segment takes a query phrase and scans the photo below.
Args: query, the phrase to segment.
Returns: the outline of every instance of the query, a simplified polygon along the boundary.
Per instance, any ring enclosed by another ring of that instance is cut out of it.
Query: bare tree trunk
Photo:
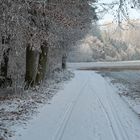
[[[47,58],[48,52],[48,48],[44,43],[41,47],[41,51],[39,59],[38,70],[38,72],[36,78],[36,83],[39,84],[44,80],[46,72],[47,64]]]
[[[8,71],[8,67],[9,57],[10,48],[9,48],[4,51],[1,63],[0,68],[0,87],[4,87],[3,88],[5,87],[13,85],[12,84],[12,80],[10,77],[9,79],[7,75]]]
[[[38,68],[39,56],[39,52],[36,50],[32,50],[32,46],[31,48],[30,44],[28,44],[26,50],[26,69],[25,80],[26,84],[25,88],[27,88],[31,86],[32,87],[35,85],[37,72]]]
[[[65,53],[62,57],[62,69],[66,69],[66,63],[67,57]]]
[[[0,66],[0,87],[3,87],[12,86],[12,79],[11,78],[7,76],[8,72],[8,66],[9,58],[10,48],[8,47],[10,43],[10,35],[6,36],[2,36],[2,45],[7,46],[6,48],[8,49],[5,49],[3,54],[2,59]]]
[[[10,48],[9,48],[4,51],[2,60],[1,65],[1,74],[0,75],[4,77],[7,77],[8,68],[9,54]]]

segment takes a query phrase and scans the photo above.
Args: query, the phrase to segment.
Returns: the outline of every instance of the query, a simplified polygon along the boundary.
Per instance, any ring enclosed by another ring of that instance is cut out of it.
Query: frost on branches
[[[93,20],[97,19],[95,12],[95,8],[89,6],[96,1],[94,0],[89,1],[85,0],[48,0],[21,0],[23,1],[15,0],[1,0],[0,3],[0,52],[0,87],[4,87],[16,85],[18,84],[22,86],[24,82],[26,88],[39,84],[43,81],[46,74],[46,71],[49,72],[59,66],[61,69],[62,65],[62,58],[66,57],[69,52],[71,46],[73,46],[77,41],[82,39],[86,35],[90,29]]]

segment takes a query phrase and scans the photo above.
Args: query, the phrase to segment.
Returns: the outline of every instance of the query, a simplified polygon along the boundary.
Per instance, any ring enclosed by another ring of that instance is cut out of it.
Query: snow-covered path
[[[140,140],[140,121],[134,112],[132,112],[130,108],[126,105],[113,88],[105,81],[103,77],[96,73],[91,71],[75,71],[75,78],[64,86],[64,90],[60,91],[53,99],[50,105],[46,105],[40,110],[40,114],[32,120],[26,129],[20,131],[22,135],[20,136],[15,136],[12,140]]]

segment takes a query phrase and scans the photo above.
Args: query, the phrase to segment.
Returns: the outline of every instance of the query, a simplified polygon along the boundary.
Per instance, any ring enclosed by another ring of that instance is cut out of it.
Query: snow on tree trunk
[[[41,52],[39,58],[38,70],[36,78],[36,84],[40,84],[40,82],[42,82],[44,80],[46,72],[47,65],[47,61],[48,47],[47,48],[45,44],[44,43],[41,47]]]
[[[39,55],[39,51],[35,50],[33,50],[31,46],[30,47],[29,43],[26,49],[26,69],[25,80],[26,84],[25,88],[27,88],[31,86],[32,87],[35,85],[36,81],[36,77],[38,69]]]

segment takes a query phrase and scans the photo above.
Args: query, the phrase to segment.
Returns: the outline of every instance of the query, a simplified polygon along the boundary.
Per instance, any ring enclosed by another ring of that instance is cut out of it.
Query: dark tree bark
[[[9,56],[10,48],[9,48],[4,51],[2,60],[1,65],[1,76],[6,77],[7,77],[8,67]]]
[[[36,84],[39,84],[44,80],[46,72],[47,65],[47,61],[48,49],[47,45],[44,43],[41,47],[41,51],[39,59],[38,70],[38,72],[36,78]]]
[[[36,50],[32,50],[32,46],[31,48],[30,44],[28,44],[26,50],[26,69],[25,80],[25,84],[26,82],[25,88],[33,87],[35,85],[37,72],[38,68],[39,56],[39,52]]]
[[[10,48],[8,47],[6,50],[5,48],[2,59],[0,66],[0,87],[3,87],[4,88],[8,86],[12,86],[12,80],[9,76],[8,78],[8,68],[9,58]],[[2,45],[4,45],[5,47],[5,45],[9,46],[10,43],[10,35],[6,36],[2,36]]]
[[[1,71],[0,75],[6,78],[7,76],[8,68],[9,56],[10,48],[8,47],[9,48],[5,49],[3,55],[1,63],[0,71]],[[10,35],[6,36],[2,36],[2,45],[4,45],[5,47],[5,45],[9,46],[10,43]]]
[[[0,67],[0,87],[3,87],[4,88],[8,86],[12,86],[12,79],[11,78],[7,76],[8,71],[8,67],[9,57],[10,48],[9,48],[4,51],[2,61]]]
[[[62,57],[62,69],[66,69],[66,63],[67,57],[65,53]]]

